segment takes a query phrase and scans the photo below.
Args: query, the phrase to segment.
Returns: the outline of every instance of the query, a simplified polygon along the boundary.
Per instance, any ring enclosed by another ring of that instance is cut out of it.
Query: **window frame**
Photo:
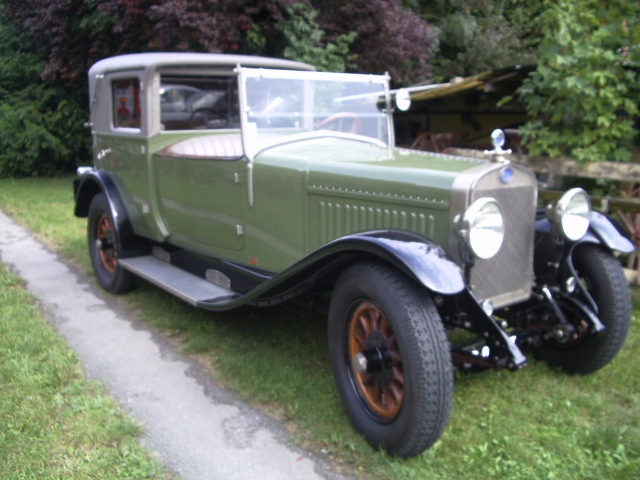
[[[143,97],[143,83],[139,76],[128,72],[122,75],[109,76],[110,106],[110,122],[112,130],[119,132],[142,133],[145,117]],[[124,125],[120,124],[119,119],[118,106],[122,99],[126,99],[124,106],[127,110],[129,115],[133,115],[133,125]],[[117,86],[118,82],[127,82],[130,84],[123,90],[121,86]],[[129,88],[133,90],[129,93]]]

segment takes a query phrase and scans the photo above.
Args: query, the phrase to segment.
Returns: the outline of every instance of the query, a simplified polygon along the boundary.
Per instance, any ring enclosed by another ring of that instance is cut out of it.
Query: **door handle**
[[[112,149],[108,148],[107,149],[103,149],[98,152],[97,157],[98,160],[102,160],[107,156],[112,153]]]

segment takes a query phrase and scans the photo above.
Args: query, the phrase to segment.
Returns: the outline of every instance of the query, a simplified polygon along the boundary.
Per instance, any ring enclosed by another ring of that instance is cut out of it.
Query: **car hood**
[[[256,158],[257,162],[278,163],[284,167],[296,165],[307,172],[306,179],[308,192],[344,196],[364,195],[384,200],[405,203],[426,202],[446,208],[449,203],[452,184],[458,175],[485,162],[481,160],[398,148],[391,150],[368,143],[339,138],[323,138],[289,143],[272,147],[260,153]]]

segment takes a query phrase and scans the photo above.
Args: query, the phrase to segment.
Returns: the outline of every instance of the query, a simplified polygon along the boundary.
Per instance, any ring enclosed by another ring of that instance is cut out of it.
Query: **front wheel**
[[[586,374],[599,370],[614,358],[622,346],[629,330],[632,308],[630,290],[619,261],[608,252],[594,245],[586,244],[576,248],[573,257],[574,267],[582,284],[593,299],[598,309],[597,316],[604,325],[605,330],[597,334],[590,333],[584,320],[569,310],[564,312],[575,329],[572,337],[567,340],[548,340],[540,349],[540,356],[551,364],[559,367],[568,373],[577,374]]]
[[[121,243],[119,239],[109,204],[104,194],[100,193],[94,197],[89,207],[88,222],[88,245],[93,268],[99,283],[104,289],[113,293],[123,293],[132,289],[134,284],[134,275],[121,267],[118,262],[121,249]]]
[[[426,293],[396,271],[384,265],[373,263],[363,263],[352,266],[341,275],[334,289],[329,312],[329,348],[332,369],[336,384],[347,414],[354,425],[372,446],[384,449],[392,454],[405,457],[416,455],[428,448],[439,439],[449,419],[453,395],[453,377],[449,346],[438,312]]]

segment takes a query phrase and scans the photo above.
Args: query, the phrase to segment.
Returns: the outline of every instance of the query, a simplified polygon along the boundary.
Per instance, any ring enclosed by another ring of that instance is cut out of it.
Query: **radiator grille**
[[[496,308],[520,300],[528,298],[533,282],[533,247],[535,224],[535,212],[537,197],[535,177],[521,173],[520,180],[506,185],[499,180],[494,172],[483,177],[477,182],[471,193],[470,202],[482,197],[491,197],[497,200],[503,210],[505,222],[505,238],[501,249],[495,257],[487,260],[476,260],[475,266],[471,269],[470,282],[471,288],[477,298],[482,300],[491,298]]]

